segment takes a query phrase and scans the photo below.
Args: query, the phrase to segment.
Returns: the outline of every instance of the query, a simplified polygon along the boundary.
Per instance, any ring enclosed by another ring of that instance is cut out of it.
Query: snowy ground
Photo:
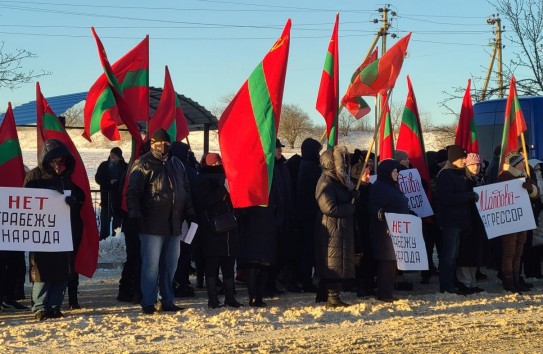
[[[543,280],[529,279],[535,283],[535,289],[523,295],[508,294],[503,291],[494,271],[485,268],[489,278],[479,284],[486,292],[465,297],[438,293],[437,278],[432,278],[429,285],[421,285],[419,273],[406,273],[401,277],[414,284],[415,290],[408,292],[397,292],[398,301],[392,304],[379,302],[372,298],[356,298],[355,293],[343,293],[342,298],[353,306],[342,309],[328,309],[314,302],[314,294],[302,294],[288,293],[276,298],[265,300],[269,306],[264,309],[245,308],[208,310],[206,292],[199,288],[194,299],[178,299],[177,303],[188,310],[175,314],[143,315],[139,306],[116,301],[120,267],[124,260],[123,235],[100,242],[99,270],[92,279],[83,278],[80,287],[80,301],[83,308],[78,310],[63,309],[66,318],[37,322],[29,311],[11,312],[0,312],[0,353],[172,353],[286,352],[313,353],[349,352],[368,353],[543,353],[543,342],[540,338],[543,328]],[[93,178],[97,165],[106,158],[112,145],[101,145],[99,149],[88,145],[79,145],[93,187]],[[33,135],[22,139],[25,163],[32,168],[37,164]],[[247,305],[247,293],[243,283],[237,283],[238,300]],[[191,143],[198,157],[201,146],[196,134],[191,134]],[[364,143],[356,139],[348,145],[364,148]],[[211,140],[211,150],[217,151],[216,140]],[[122,145],[123,151],[130,151],[129,145]],[[286,149],[286,155],[298,152]],[[30,305],[28,299],[22,302]]]

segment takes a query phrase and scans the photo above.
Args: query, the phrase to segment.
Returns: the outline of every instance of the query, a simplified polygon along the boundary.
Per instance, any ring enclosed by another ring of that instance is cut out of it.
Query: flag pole
[[[365,160],[364,160],[361,173],[357,183],[356,190],[358,190],[362,182],[362,178],[363,178],[366,167],[372,150],[383,119],[383,113],[386,110],[382,110],[380,113],[380,118],[377,122],[373,136],[366,154]],[[392,92],[392,88],[388,93],[387,97],[383,105],[383,107],[387,105]],[[354,197],[351,201],[353,205],[355,201]]]
[[[524,132],[521,133],[521,138],[522,150],[524,155],[525,167],[528,177],[530,177],[530,172],[528,160],[528,155],[526,149],[526,145],[525,141]]]

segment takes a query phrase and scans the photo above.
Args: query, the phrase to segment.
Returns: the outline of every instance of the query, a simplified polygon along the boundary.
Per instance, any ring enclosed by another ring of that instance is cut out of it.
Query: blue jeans
[[[32,286],[32,300],[33,304],[32,309],[33,312],[44,311],[49,311],[53,308],[56,308],[60,310],[64,297],[67,285],[67,282],[34,282]]]
[[[464,229],[458,228],[442,228],[441,246],[438,250],[439,264],[439,272],[440,292],[454,292],[456,287],[455,286],[456,264],[459,249],[460,239]]]
[[[180,236],[164,236],[144,234],[140,234],[141,248],[141,275],[142,307],[154,305],[156,303],[159,289],[163,306],[169,306],[173,305],[174,296],[173,287],[173,279],[175,274],[180,253]]]

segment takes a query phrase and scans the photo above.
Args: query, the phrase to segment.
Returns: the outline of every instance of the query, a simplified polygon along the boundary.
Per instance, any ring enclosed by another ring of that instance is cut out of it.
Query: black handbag
[[[217,215],[209,216],[207,212],[205,212],[206,215],[212,230],[215,233],[223,233],[231,231],[237,228],[237,220],[233,212],[229,209],[229,210],[223,213]]]

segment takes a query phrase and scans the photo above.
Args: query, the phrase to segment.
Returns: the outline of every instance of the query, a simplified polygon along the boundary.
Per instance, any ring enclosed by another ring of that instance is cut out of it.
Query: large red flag
[[[479,153],[479,151],[474,115],[472,100],[470,90],[471,80],[468,80],[468,83],[463,100],[458,125],[456,131],[455,144],[464,148],[467,153]]]
[[[228,182],[232,203],[236,208],[263,205],[267,205],[272,181],[275,158],[275,150],[277,131],[279,124],[288,58],[290,39],[291,20],[289,18],[281,36],[247,79],[223,113],[219,121],[219,141],[223,164]]]
[[[163,89],[157,109],[149,121],[149,130],[148,135],[151,136],[157,129],[161,128],[167,131],[172,141],[180,141],[186,138],[189,134],[188,126],[178,98],[173,86],[168,67],[166,65],[165,70],[165,76]]]
[[[423,136],[418,109],[414,92],[409,76],[407,76],[408,92],[406,103],[402,116],[402,120],[398,135],[396,146],[396,149],[405,151],[408,155],[413,167],[418,169],[420,175],[422,180],[426,181],[426,186],[430,187],[430,176],[426,156]]]
[[[356,79],[349,88],[345,96],[349,97],[370,96],[374,96],[378,94],[384,94],[390,89],[394,87],[402,66],[411,34],[411,33],[402,38],[388,50],[385,53],[381,58],[372,62],[359,73],[357,81]]]
[[[12,109],[11,102],[8,102],[8,108],[4,116],[3,122],[0,127],[0,186],[5,187],[22,187],[24,182],[25,174],[24,166],[14,117]]]
[[[507,98],[502,138],[500,159],[499,172],[503,171],[503,166],[506,161],[506,158],[508,154],[516,150],[520,147],[519,138],[527,128],[518,98],[516,88],[516,82],[514,76],[511,77],[509,94]]]
[[[371,109],[367,103],[362,97],[358,96],[348,96],[348,93],[352,85],[356,82],[361,71],[365,68],[371,63],[377,60],[377,53],[378,49],[376,47],[373,52],[369,56],[365,58],[361,65],[356,69],[352,76],[350,81],[349,86],[345,94],[341,100],[341,104],[357,119],[360,119],[371,111]]]
[[[111,67],[111,73],[122,86],[123,97],[138,115],[131,117],[137,121],[147,121],[149,116],[149,35],[140,43],[118,60]],[[84,108],[84,131],[83,136],[90,141],[92,135],[99,131],[110,140],[120,140],[118,125],[124,124],[123,119],[119,115],[119,110],[108,79],[104,72],[97,80],[88,92]],[[97,37],[93,29],[93,34]]]
[[[81,242],[76,254],[75,263],[75,271],[89,278],[93,276],[97,266],[99,242],[99,235],[96,221],[96,217],[93,209],[89,181],[85,167],[79,153],[70,137],[42,94],[39,83],[36,83],[37,120],[38,144],[40,152],[44,141],[51,139],[56,139],[62,142],[69,149],[75,160],[74,170],[71,176],[72,183],[79,187],[85,194],[85,200],[81,209],[80,215],[83,222],[83,226]]]
[[[338,32],[339,12],[336,16],[335,24],[329,44],[323,69],[317,98],[316,107],[320,114],[324,117],[326,124],[327,147],[330,149],[337,145],[338,137],[338,118],[339,96],[339,79]]]
[[[390,108],[385,95],[381,98],[383,103],[387,102],[386,106],[382,108],[384,121],[380,123],[379,142],[379,161],[382,161],[386,159],[390,159],[394,158],[394,150],[393,131],[390,112]]]

